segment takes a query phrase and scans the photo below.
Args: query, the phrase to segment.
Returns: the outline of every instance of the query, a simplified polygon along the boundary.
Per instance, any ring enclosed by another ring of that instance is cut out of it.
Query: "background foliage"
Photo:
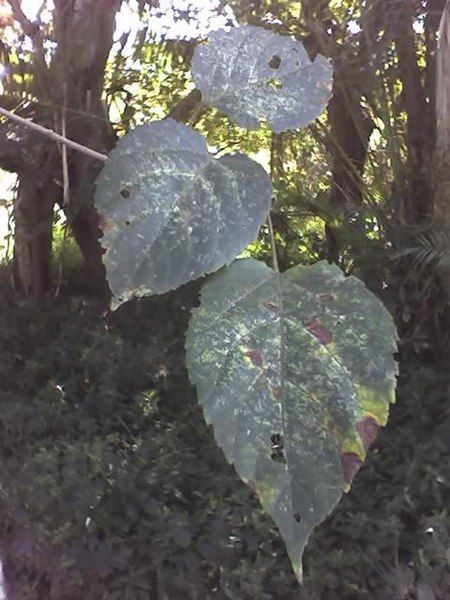
[[[276,191],[272,214],[281,269],[326,258],[359,277],[386,303],[401,333],[399,390],[388,426],[380,435],[348,496],[343,498],[336,512],[317,529],[306,553],[305,587],[299,592],[277,532],[215,446],[210,429],[205,426],[184,369],[184,335],[190,308],[197,303],[197,283],[161,298],[130,303],[104,320],[107,293],[101,261],[92,185],[100,166],[70,151],[66,157],[57,145],[6,121],[0,124],[0,167],[18,175],[18,187],[6,204],[14,216],[14,249],[0,272],[0,450],[2,462],[0,517],[2,559],[11,597],[28,599],[127,598],[260,598],[351,599],[355,598],[444,599],[450,595],[449,554],[449,453],[448,300],[445,283],[449,233],[434,216],[435,79],[436,34],[445,4],[444,0],[302,1],[219,1],[209,13],[193,3],[170,12],[171,2],[84,0],[76,13],[68,0],[45,3],[40,15],[21,12],[21,1],[0,1],[1,105],[58,131],[104,153],[132,126],[169,115],[198,128],[218,156],[229,151],[247,152],[270,170]],[[303,39],[311,55],[320,52],[333,60],[335,79],[329,111],[304,130],[272,135],[266,127],[253,133],[240,129],[215,110],[206,108],[194,90],[189,68],[197,36],[202,38],[219,13],[222,22],[250,22]],[[267,228],[242,254],[271,263]],[[120,9],[135,19],[130,34],[120,19],[114,36],[114,14]],[[169,24],[174,23],[185,39],[174,39]]]

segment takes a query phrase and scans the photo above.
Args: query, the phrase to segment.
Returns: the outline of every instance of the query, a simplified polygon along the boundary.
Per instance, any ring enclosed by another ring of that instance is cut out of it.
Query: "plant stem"
[[[268,224],[269,228],[269,232],[271,245],[273,261],[273,267],[276,272],[279,272],[279,267],[275,240],[274,233],[273,225],[270,212],[269,213],[267,219]]]
[[[55,141],[63,144],[88,156],[97,160],[106,161],[108,157],[104,154],[100,153],[60,135],[55,132],[29,120],[21,117],[13,113],[2,107],[0,107],[0,113],[8,118],[40,133]]]

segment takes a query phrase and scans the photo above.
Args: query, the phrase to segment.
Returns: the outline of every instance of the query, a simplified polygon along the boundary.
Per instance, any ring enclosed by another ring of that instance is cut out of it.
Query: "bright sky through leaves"
[[[151,36],[157,41],[162,37],[173,39],[205,38],[210,31],[226,27],[230,22],[234,22],[232,11],[228,8],[219,9],[220,0],[160,0],[159,7],[148,9],[142,20],[138,16],[138,4],[136,0],[131,0],[123,3],[120,11],[117,16],[115,37],[116,43],[124,33],[131,32],[128,40],[122,52],[126,54],[130,54],[137,32],[147,25]],[[15,179],[13,175],[5,173],[0,170],[0,199],[11,199],[12,189]],[[25,14],[31,20],[35,20],[38,12],[42,5],[42,0],[22,0],[21,6]],[[4,237],[8,232],[7,213],[6,209],[0,206],[0,257],[1,247]],[[44,22],[48,22],[52,18],[53,0],[47,0],[45,8],[41,13],[39,18]],[[14,38],[18,33],[11,29],[8,33],[7,28],[5,32],[5,36]],[[2,67],[0,63],[0,93],[1,89]],[[118,49],[118,43],[113,51]]]
[[[219,10],[220,0],[160,0],[158,7],[150,8],[147,12],[145,19],[146,23],[150,26],[150,30],[157,35],[163,35],[172,39],[187,39],[197,37],[206,37],[210,31],[225,27],[228,20],[233,18],[232,11],[227,6]],[[131,0],[128,2],[124,2],[117,17],[117,23],[116,38],[130,30],[138,30],[142,24],[138,15],[138,4],[136,0]],[[26,15],[31,19],[35,19],[36,15],[42,4],[42,0],[22,0],[22,7]],[[43,20],[47,20],[53,7],[53,0],[47,0],[46,8],[42,15]]]

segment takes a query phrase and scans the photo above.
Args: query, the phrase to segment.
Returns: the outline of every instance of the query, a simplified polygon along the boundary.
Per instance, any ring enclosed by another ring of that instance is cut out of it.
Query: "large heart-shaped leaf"
[[[216,159],[208,152],[205,139],[192,129],[171,119],[166,119],[138,127],[123,137],[109,156],[97,180],[96,203],[102,219],[104,235],[102,245],[107,249],[104,258],[108,281],[117,305],[135,295],[159,294],[218,269],[231,261],[255,237],[269,210],[271,194],[271,184],[268,175],[258,163],[241,154],[229,155]]]
[[[217,442],[244,481],[250,485],[279,528],[297,576],[301,579],[301,555],[312,529],[328,515],[350,484],[379,428],[387,422],[389,403],[393,401],[397,368],[393,357],[397,338],[392,319],[379,300],[356,278],[344,276],[338,267],[321,262],[311,267],[297,266],[280,275],[260,262],[253,260],[241,260],[212,277],[203,288],[200,308],[194,310],[187,337],[187,365],[207,422],[213,424]]]
[[[332,69],[329,61],[319,54],[312,63],[302,43],[290,37],[280,35],[256,26],[242,26],[229,31],[219,30],[211,34],[209,43],[196,47],[192,63],[192,71],[195,82],[202,94],[203,101],[221,110],[241,126],[250,129],[258,129],[261,119],[266,119],[273,131],[278,132],[303,127],[313,121],[325,108],[331,95]]]

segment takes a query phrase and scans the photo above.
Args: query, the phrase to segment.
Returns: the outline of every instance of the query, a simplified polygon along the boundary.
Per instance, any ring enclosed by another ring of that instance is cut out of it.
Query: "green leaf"
[[[96,200],[104,234],[102,244],[106,250],[104,258],[109,286],[116,297],[114,306],[124,302],[132,296],[160,294],[218,269],[231,261],[251,241],[256,237],[269,209],[272,189],[269,177],[260,165],[243,154],[227,155],[217,159],[208,153],[205,139],[192,129],[171,119],[166,119],[138,127],[122,138],[110,155],[97,181]]]
[[[203,101],[221,110],[240,126],[257,130],[262,119],[266,119],[274,132],[304,127],[317,118],[326,106],[331,96],[332,68],[329,60],[319,55],[312,63],[302,43],[290,37],[280,35],[257,26],[242,26],[229,31],[221,30],[212,33],[208,44],[198,45],[195,50],[192,63],[192,72],[196,85],[202,93]]]
[[[296,574],[301,579],[301,556],[312,529],[328,515],[338,502],[343,490],[347,490],[380,426],[386,424],[390,402],[393,402],[397,369],[394,358],[397,336],[392,319],[380,301],[356,278],[344,276],[338,267],[322,261],[311,267],[296,266],[281,275],[256,260],[241,260],[209,279],[203,288],[200,308],[194,310],[187,336],[187,365],[207,422],[213,424],[216,440],[241,477],[257,494],[265,510],[271,514],[283,537]]]

